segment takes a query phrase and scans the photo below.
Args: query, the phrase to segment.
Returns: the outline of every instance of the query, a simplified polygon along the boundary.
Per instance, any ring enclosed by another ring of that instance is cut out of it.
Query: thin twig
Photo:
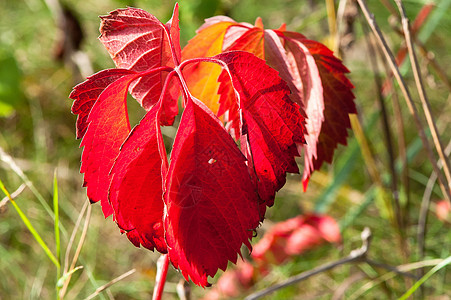
[[[415,27],[417,28],[413,28],[412,32],[410,32],[411,38],[418,48],[423,56],[428,62],[432,67],[445,85],[451,92],[451,83],[446,73],[440,65],[435,59],[434,54],[427,49],[423,42],[419,40],[418,35],[417,36],[420,26]],[[401,19],[395,6],[390,2],[386,0],[380,0],[386,7],[390,12],[393,17],[400,23],[402,23]],[[404,35],[403,30],[398,29],[394,27],[394,31],[402,36]],[[427,6],[431,4],[426,4],[422,7]],[[415,18],[414,25],[417,20]]]
[[[336,21],[336,26],[333,46],[333,50],[335,54],[340,54],[341,34],[344,15],[347,2],[347,0],[340,0],[339,3],[337,10]]]
[[[366,257],[365,262],[374,267],[385,269],[400,275],[418,280],[419,277],[411,273],[404,271],[403,271],[397,267],[391,266],[387,264],[381,263],[367,258]]]
[[[348,256],[333,262],[327,263],[311,270],[301,273],[286,280],[280,283],[247,296],[245,299],[250,300],[258,299],[290,285],[297,283],[306,279],[312,276],[329,270],[341,265],[349,263],[358,261],[362,261],[365,257],[368,251],[370,243],[371,237],[371,233],[370,229],[366,227],[361,233],[362,243],[361,247],[352,251]]]
[[[95,292],[84,299],[85,300],[89,300],[94,298],[102,292],[114,284],[120,281],[136,272],[136,269],[132,269],[127,272],[115,278],[109,282],[104,285],[103,285],[98,288],[97,288]]]
[[[436,150],[442,162],[443,166],[443,170],[447,179],[448,183],[448,194],[451,187],[451,173],[450,168],[449,161],[445,153],[444,148],[442,143],[435,123],[432,115],[429,101],[423,84],[417,59],[415,52],[413,43],[412,38],[409,27],[409,21],[406,16],[404,8],[400,0],[395,0],[395,4],[396,3],[401,16],[403,30],[412,67],[415,80],[422,105],[427,122],[433,139]],[[448,199],[450,202],[451,204],[451,199]]]
[[[425,134],[422,123],[409,91],[397,66],[393,55],[386,41],[373,16],[370,12],[364,0],[357,0],[366,19],[376,37],[380,47],[382,50],[390,66],[403,94],[410,112],[412,115],[417,127],[418,133],[421,139],[427,155],[435,172],[437,173],[438,180],[442,191],[447,200],[451,202],[451,195],[450,190],[447,186],[446,181],[441,173],[431,148]]]
[[[379,59],[383,66],[387,77],[385,82],[387,94],[389,90],[391,93],[394,118],[396,122],[396,133],[398,145],[399,157],[402,163],[401,166],[401,182],[404,189],[405,196],[406,200],[404,207],[405,212],[409,211],[410,201],[410,189],[409,172],[407,154],[405,136],[404,131],[404,120],[402,114],[401,107],[397,91],[394,87],[392,73],[387,63],[383,58],[383,55],[379,48],[377,52]],[[407,212],[405,213],[403,222],[404,228],[408,227],[409,220]]]

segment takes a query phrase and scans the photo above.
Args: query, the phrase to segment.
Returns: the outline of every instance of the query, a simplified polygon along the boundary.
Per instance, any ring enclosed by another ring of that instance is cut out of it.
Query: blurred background
[[[260,15],[266,28],[278,28],[285,22],[289,31],[297,31],[334,49],[351,71],[349,77],[355,86],[356,103],[359,115],[346,146],[340,146],[335,154],[334,163],[313,174],[307,192],[303,193],[300,175],[289,175],[286,186],[278,193],[275,206],[268,209],[266,219],[255,240],[259,240],[274,224],[308,213],[327,215],[336,220],[341,236],[340,243],[321,243],[270,267],[265,274],[254,274],[252,286],[229,285],[239,293],[222,295],[240,298],[297,274],[342,257],[361,245],[360,233],[365,226],[371,228],[373,240],[368,255],[374,260],[389,266],[402,266],[417,278],[392,273],[389,269],[368,264],[347,264],[276,292],[267,299],[387,299],[401,296],[419,278],[451,253],[451,224],[449,208],[437,183],[405,101],[373,39],[367,23],[355,1],[285,0],[179,0],[182,48],[206,18],[216,15],[227,15],[239,22],[253,23]],[[94,72],[115,66],[98,39],[99,17],[117,8],[132,6],[144,9],[165,23],[171,16],[175,1],[133,0],[23,0],[11,1],[1,0],[0,5],[0,178],[9,193],[13,193],[17,204],[53,253],[57,252],[55,244],[53,198],[58,191],[61,263],[67,268],[74,256],[79,257],[74,266],[84,267],[73,273],[69,285],[65,289],[65,299],[83,299],[111,280],[133,268],[137,271],[97,295],[100,299],[149,299],[153,291],[158,253],[136,248],[122,235],[111,219],[104,220],[99,204],[86,208],[87,199],[79,171],[81,150],[75,136],[75,117],[70,111],[72,102],[68,97],[72,87]],[[451,132],[449,127],[451,115],[450,89],[451,49],[451,0],[411,0],[402,2],[411,21],[422,79],[429,98],[433,117],[449,157]],[[50,299],[56,297],[57,269],[6,197],[0,207],[0,299]],[[405,43],[395,4],[388,0],[371,0],[369,7],[396,57],[415,104],[423,115],[408,57],[404,59]],[[417,295],[434,299],[451,299],[451,277],[449,268],[444,267],[428,279]],[[176,288],[182,276],[170,268],[164,299],[178,299]],[[191,286],[192,299],[217,297],[222,293],[210,294],[211,290]],[[131,103],[132,120],[139,120],[138,105]],[[397,212],[404,222],[400,225],[392,220]],[[168,139],[174,138],[174,130],[165,132]],[[391,145],[386,136],[387,128],[391,135]],[[63,262],[68,249],[69,263]],[[422,120],[424,128],[429,135],[426,122]],[[223,272],[210,281],[215,283]]]

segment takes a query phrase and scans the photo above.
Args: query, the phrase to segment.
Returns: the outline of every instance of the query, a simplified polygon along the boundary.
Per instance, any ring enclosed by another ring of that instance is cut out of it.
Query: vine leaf
[[[81,170],[89,199],[101,203],[105,217],[112,215],[119,228],[135,246],[167,253],[171,262],[186,278],[201,286],[208,286],[208,276],[213,277],[219,269],[225,270],[229,261],[236,263],[243,245],[251,249],[250,242],[268,207],[273,205],[276,192],[285,184],[287,173],[299,173],[296,159],[303,148],[306,158],[304,180],[324,161],[330,161],[336,143],[346,143],[347,113],[354,111],[352,86],[343,74],[348,70],[323,45],[284,30],[264,30],[261,20],[257,19],[255,26],[245,23],[238,23],[227,17],[210,18],[192,41],[181,51],[179,33],[178,5],[176,3],[172,17],[165,25],[148,12],[136,8],[118,9],[101,18],[101,40],[118,68],[100,71],[75,87],[70,96],[74,101],[71,111],[77,115],[77,134],[83,148]],[[138,124],[131,130],[127,108],[128,91],[140,103],[146,114]],[[178,99],[182,95],[180,106],[183,110],[172,147],[169,139],[163,139],[161,126],[173,126],[179,111]],[[171,148],[169,161],[166,147]]]
[[[291,91],[290,99],[301,107],[300,112],[306,117],[305,124],[306,129],[304,133],[306,144],[298,144],[299,151],[304,153],[304,161],[303,182],[305,191],[312,172],[319,169],[325,161],[331,164],[334,151],[338,144],[346,144],[347,130],[351,127],[348,115],[356,112],[352,90],[353,86],[344,74],[350,72],[333,54],[329,49],[320,43],[308,39],[299,33],[286,31],[284,24],[278,30],[264,29],[261,19],[257,19],[254,26],[247,23],[238,23],[229,18],[220,16],[207,19],[205,24],[198,30],[197,34],[184,49],[182,53],[186,59],[190,59],[194,49],[212,54],[218,54],[224,51],[237,50],[247,51],[265,60],[267,64],[279,72],[279,76],[286,82]],[[227,114],[228,127],[232,128],[233,134],[238,130],[237,121],[237,110],[233,103],[220,99],[218,103],[205,103],[210,107],[219,106],[218,115]],[[194,97],[202,97],[197,91],[202,91],[206,84],[204,74],[197,69],[191,69],[187,75],[198,78],[197,85],[193,92]],[[225,98],[230,99],[231,89],[221,85],[221,79],[216,88],[210,82],[207,87],[211,90],[217,90],[220,95],[230,94]],[[210,35],[211,28],[222,29],[214,37]],[[223,41],[221,49],[218,45],[219,41]],[[204,42],[199,45],[195,44],[199,40]],[[211,42],[214,38],[214,48]]]

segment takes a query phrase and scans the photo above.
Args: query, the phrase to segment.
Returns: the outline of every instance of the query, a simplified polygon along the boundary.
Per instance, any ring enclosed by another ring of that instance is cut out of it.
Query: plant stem
[[[153,295],[153,300],[161,300],[167,275],[169,263],[169,258],[168,254],[163,254],[159,259],[157,263],[157,271],[156,282]]]
[[[330,36],[331,38],[335,38],[337,30],[336,21],[335,4],[333,0],[326,0],[326,7],[328,19],[328,24]]]

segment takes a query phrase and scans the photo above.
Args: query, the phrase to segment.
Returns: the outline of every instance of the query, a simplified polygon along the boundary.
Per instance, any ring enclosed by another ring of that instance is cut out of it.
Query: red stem
[[[167,275],[169,263],[169,258],[167,254],[163,254],[165,255],[162,255],[163,259],[163,261],[162,265],[158,265],[158,261],[157,263],[157,267],[156,286],[153,295],[153,300],[161,300]]]

